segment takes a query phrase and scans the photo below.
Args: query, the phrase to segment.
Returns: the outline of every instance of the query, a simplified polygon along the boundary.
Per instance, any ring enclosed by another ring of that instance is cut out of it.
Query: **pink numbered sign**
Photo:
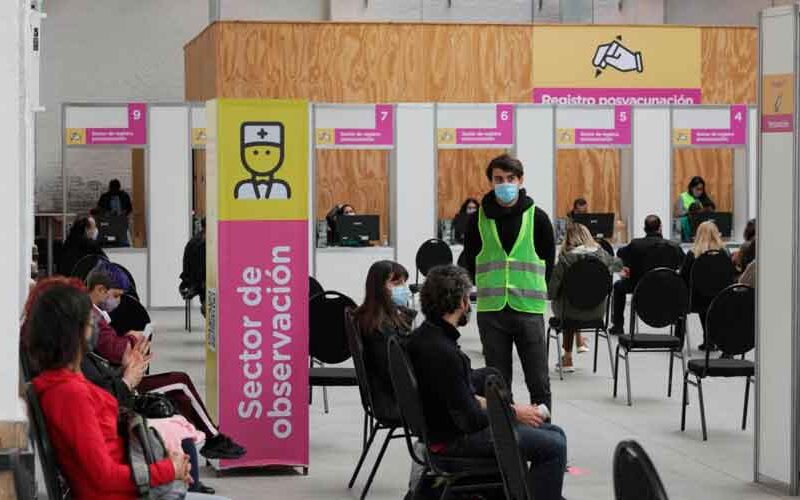
[[[583,129],[575,128],[575,145],[631,145],[631,106],[614,106],[614,129],[603,129],[591,128]]]
[[[747,109],[746,105],[735,105],[730,107],[730,124],[728,128],[724,129],[691,129],[691,141],[693,145],[743,145],[746,143]]]
[[[455,143],[467,145],[509,145],[513,144],[513,104],[496,104],[496,126],[493,128],[459,128],[455,129]]]
[[[375,106],[375,128],[371,129],[341,128],[335,129],[335,145],[358,145],[365,146],[372,145],[389,146],[393,145],[393,130],[394,126],[393,107],[391,104],[379,104]]]
[[[130,103],[127,107],[127,114],[128,124],[126,128],[87,128],[85,143],[91,145],[105,145],[109,144],[122,145],[142,145],[146,144],[146,104],[142,103]]]

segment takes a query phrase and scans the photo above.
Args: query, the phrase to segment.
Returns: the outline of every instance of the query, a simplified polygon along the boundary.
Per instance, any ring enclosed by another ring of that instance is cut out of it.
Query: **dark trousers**
[[[137,389],[141,392],[150,392],[163,394],[174,403],[178,412],[209,438],[214,437],[219,433],[194,385],[188,375],[182,372],[168,372],[159,374],[144,376]]]
[[[539,314],[522,313],[507,308],[497,312],[480,312],[477,316],[479,331],[487,366],[497,369],[503,375],[508,387],[512,387],[512,348],[515,344],[520,358],[531,403],[536,404],[545,404],[552,410],[552,405],[547,354],[547,342],[543,316]]]
[[[617,329],[624,330],[625,324],[625,316],[624,316],[627,298],[627,295],[633,293],[633,284],[631,280],[627,278],[624,278],[617,281],[613,287],[613,297],[612,328]]]
[[[530,464],[528,479],[530,491],[535,494],[536,500],[561,500],[563,481],[567,460],[567,441],[564,431],[555,425],[545,424],[540,427],[534,427],[522,424],[516,424],[516,429],[519,441],[519,446],[523,459]],[[488,427],[478,432],[463,436],[449,444],[444,454],[459,457],[494,457],[495,453],[489,428]]]

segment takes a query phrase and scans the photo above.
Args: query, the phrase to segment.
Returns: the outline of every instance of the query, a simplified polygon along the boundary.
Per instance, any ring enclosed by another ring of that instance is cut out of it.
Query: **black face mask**
[[[471,316],[472,311],[471,304],[468,303],[466,309],[459,319],[457,324],[460,327],[466,326],[469,323]]]

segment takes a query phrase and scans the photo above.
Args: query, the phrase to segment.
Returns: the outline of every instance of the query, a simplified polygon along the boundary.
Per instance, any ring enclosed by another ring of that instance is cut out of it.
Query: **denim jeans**
[[[534,427],[517,423],[516,428],[519,439],[520,450],[524,460],[530,463],[528,482],[531,494],[538,500],[561,500],[561,495],[567,460],[567,442],[565,433],[560,427],[550,424],[545,424],[540,427]],[[478,432],[463,436],[449,444],[444,454],[456,457],[494,457],[495,453],[489,428],[488,427]]]

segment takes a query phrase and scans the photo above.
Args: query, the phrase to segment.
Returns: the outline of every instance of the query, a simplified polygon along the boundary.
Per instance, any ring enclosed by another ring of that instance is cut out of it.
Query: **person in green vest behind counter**
[[[471,218],[466,230],[464,248],[458,264],[468,271],[477,287],[477,321],[487,366],[498,369],[510,387],[512,380],[512,347],[515,343],[520,358],[531,403],[552,406],[548,366],[544,314],[547,307],[547,286],[554,263],[555,247],[553,228],[549,216],[537,207],[522,187],[524,172],[522,163],[517,159],[505,154],[492,159],[486,170],[486,175],[494,189],[483,197],[477,216]]]
[[[676,203],[675,210],[675,217],[681,217],[686,216],[690,211],[690,209],[694,203],[699,203],[703,211],[714,211],[716,208],[714,202],[708,195],[706,191],[706,184],[703,178],[699,176],[694,176],[689,182],[687,190],[681,193]]]

